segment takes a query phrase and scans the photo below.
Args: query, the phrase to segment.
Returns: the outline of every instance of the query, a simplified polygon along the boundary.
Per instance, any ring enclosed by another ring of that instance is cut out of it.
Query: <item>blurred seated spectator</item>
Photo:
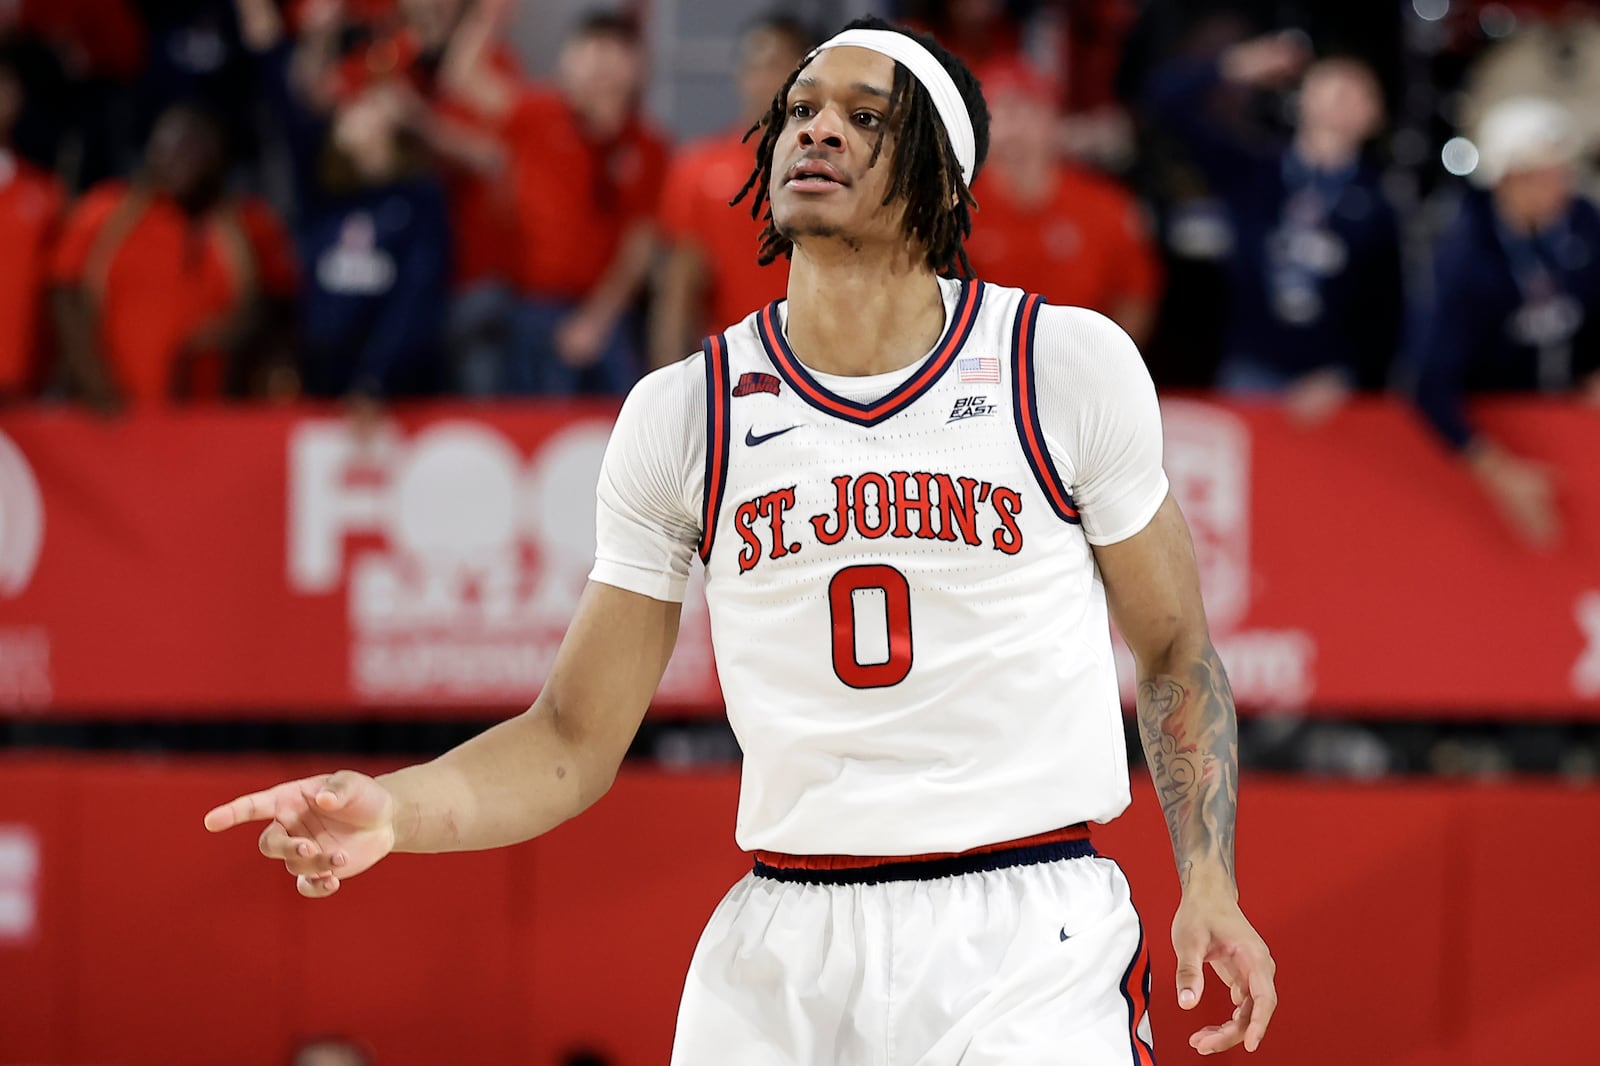
[[[1477,132],[1478,166],[1471,176],[1481,188],[1464,197],[1457,219],[1436,246],[1434,299],[1423,333],[1416,386],[1418,406],[1436,431],[1468,460],[1485,490],[1517,532],[1534,545],[1549,545],[1558,538],[1560,527],[1551,475],[1475,430],[1463,409],[1466,392],[1583,390],[1600,403],[1600,212],[1576,191],[1575,163],[1580,146],[1571,115],[1557,103],[1538,97],[1512,97],[1490,107]]]
[[[341,1036],[326,1035],[303,1041],[297,1045],[290,1060],[289,1066],[374,1066],[375,1060],[371,1052],[363,1043]]]
[[[622,394],[642,370],[632,312],[652,264],[655,248],[654,213],[666,166],[666,144],[638,114],[645,62],[638,26],[627,16],[597,12],[582,17],[561,48],[557,86],[529,85],[507,77],[485,60],[506,11],[504,0],[482,0],[458,28],[441,72],[446,87],[488,119],[502,123],[510,150],[509,167],[517,214],[515,283],[520,297],[513,354],[496,391],[518,394]]]
[[[970,68],[1019,57],[1022,47],[1022,27],[1008,12],[1005,0],[923,0],[923,2],[906,4],[903,24],[922,32],[931,33],[942,45],[961,58]]]
[[[449,227],[442,189],[430,170],[425,148],[411,128],[414,98],[404,87],[381,82],[370,84],[341,101],[326,119],[302,96],[292,76],[293,52],[271,0],[240,0],[248,47],[257,52],[264,93],[281,125],[291,154],[299,203],[297,230],[305,270],[301,293],[301,370],[303,391],[316,397],[367,400],[430,395],[439,392],[443,375],[442,344],[448,287]]]
[[[1225,203],[1235,235],[1229,258],[1229,323],[1218,386],[1234,393],[1280,393],[1297,414],[1314,420],[1337,408],[1352,387],[1381,387],[1398,346],[1403,310],[1398,222],[1375,167],[1362,154],[1384,120],[1382,89],[1369,66],[1349,56],[1314,61],[1296,35],[1279,33],[1234,45],[1215,60],[1174,63],[1152,74],[1148,96],[1156,115],[1180,137],[1216,195]],[[1210,107],[1222,88],[1269,89],[1291,85],[1302,72],[1292,137],[1287,144],[1261,143],[1214,119]]]
[[[979,205],[967,250],[976,274],[988,280],[1042,294],[1050,303],[1088,307],[1111,317],[1141,346],[1149,337],[1159,293],[1159,266],[1140,207],[1129,193],[1110,180],[1062,160],[1053,135],[1059,120],[1056,86],[1020,61],[980,68],[979,75],[991,113],[989,156],[973,190]]]
[[[12,149],[11,134],[24,110],[24,84],[12,46],[0,45],[0,403],[36,394],[42,382],[44,339],[44,309],[49,273],[49,251],[63,207],[64,193],[55,177],[31,164]]]
[[[245,394],[256,377],[268,338],[284,320],[275,305],[291,296],[296,279],[292,251],[276,216],[259,200],[225,196],[223,185],[227,164],[223,133],[210,113],[188,104],[171,107],[158,121],[148,143],[143,170],[132,183],[113,179],[94,188],[70,211],[53,263],[55,327],[64,367],[78,394],[104,412],[125,404],[152,405],[176,399]]]
[[[788,259],[758,266],[759,235],[764,223],[751,217],[748,208],[729,205],[753,172],[756,134],[746,141],[747,134],[766,119],[776,94],[814,43],[812,36],[795,18],[768,16],[750,24],[740,36],[734,72],[741,110],[736,125],[722,134],[686,146],[674,157],[661,197],[660,228],[668,250],[659,272],[650,331],[651,367],[662,367],[697,349],[701,338],[741,321],[746,315],[787,294]]]

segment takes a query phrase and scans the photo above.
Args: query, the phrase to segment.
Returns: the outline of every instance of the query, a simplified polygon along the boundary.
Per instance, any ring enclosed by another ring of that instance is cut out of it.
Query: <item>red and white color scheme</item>
[[[1304,628],[1254,625],[1249,622],[1252,599],[1260,582],[1252,553],[1252,434],[1249,422],[1239,414],[1217,405],[1173,398],[1162,404],[1167,446],[1166,467],[1174,493],[1188,521],[1195,544],[1208,623],[1238,698],[1262,707],[1297,709],[1306,706],[1315,690],[1316,639]],[[1132,703],[1135,680],[1132,656],[1119,641],[1118,650],[1125,702]]]
[[[653,375],[635,389],[618,419],[599,482],[597,580],[661,599],[680,599],[695,548],[705,562],[706,591],[727,713],[745,757],[737,837],[742,847],[798,854],[896,855],[955,852],[1115,816],[1128,804],[1126,751],[1106,604],[1090,546],[1123,540],[1143,529],[1167,495],[1156,393],[1133,344],[1109,319],[1084,309],[1048,307],[1012,288],[945,280],[945,334],[922,360],[890,374],[841,378],[804,366],[785,340],[781,300],[707,343],[703,355]],[[965,382],[957,364],[983,358],[1006,368],[999,382]],[[729,383],[776,372],[780,390],[734,397]]]
[[[40,872],[40,844],[34,831],[26,824],[6,824],[0,821],[0,945],[26,944],[33,939],[37,931]]]
[[[532,700],[590,559],[595,471],[615,408],[439,407],[409,408],[371,448],[360,448],[331,411],[207,409],[132,414],[111,422],[64,411],[8,412],[0,438],[0,714],[117,715],[509,714]],[[1167,475],[1194,532],[1212,629],[1244,713],[1286,708],[1372,715],[1600,715],[1600,480],[1589,475],[1600,448],[1600,419],[1586,407],[1541,401],[1498,401],[1474,407],[1487,432],[1558,472],[1563,540],[1547,554],[1522,547],[1493,513],[1463,467],[1433,442],[1409,410],[1385,401],[1357,402],[1320,427],[1300,427],[1270,408],[1165,397]],[[702,598],[690,587],[678,652],[657,702],[671,714],[723,714]],[[479,571],[516,578],[495,606],[449,581],[469,575],[435,538],[470,535],[486,554]],[[461,505],[455,482],[433,474],[445,453],[463,457],[486,498]],[[769,370],[734,384],[735,408],[772,399],[777,375]],[[422,656],[387,679],[364,674],[404,645]],[[446,527],[453,506],[465,506],[476,528]]]
[[[804,365],[787,342],[782,300],[707,341],[701,356],[654,374],[635,389],[620,413],[599,477],[595,580],[664,600],[681,599],[694,552],[700,555],[727,714],[744,754],[735,841],[758,854],[754,870],[731,888],[707,926],[688,970],[672,1063],[911,1060],[931,1066],[1039,1061],[1069,1042],[1084,1066],[1152,1066],[1143,932],[1120,869],[1094,853],[1084,822],[1113,820],[1129,803],[1126,750],[1106,602],[1090,545],[1115,543],[1143,530],[1167,496],[1157,395],[1133,343],[1106,317],[981,282],[943,281],[944,333],[921,360],[886,374],[841,378]],[[775,372],[779,389],[734,395],[734,384]],[[993,374],[963,374],[965,361],[991,364]]]
[[[752,862],[731,840],[739,774],[730,768],[685,773],[626,765],[609,795],[574,822],[516,848],[386,861],[330,900],[309,904],[281,877],[264,877],[254,839],[210,837],[198,818],[218,797],[331,769],[326,759],[13,756],[0,761],[0,827],[21,827],[38,842],[38,908],[30,941],[0,941],[0,1055],[6,1063],[274,1066],[289,1062],[296,1036],[332,1031],[362,1037],[385,1066],[437,1066],[441,1063],[556,1063],[572,1047],[592,1047],[617,1064],[667,1063],[686,966],[713,902]],[[1309,1009],[1281,1011],[1269,1036],[1271,1066],[1326,1066],[1347,1060],[1384,1066],[1478,1066],[1575,1062],[1573,1025],[1600,999],[1600,933],[1591,892],[1551,889],[1600,882],[1600,854],[1573,831],[1600,822],[1600,789],[1529,780],[1345,782],[1244,774],[1237,856],[1254,922],[1271,933],[1275,960]],[[1166,827],[1148,782],[1136,780],[1131,810],[1095,833],[1096,847],[1125,870],[1142,913],[1153,976],[1150,1015],[1160,1064],[1200,1063],[1185,1047],[1189,1032],[1232,1011],[1224,983],[1208,978],[1201,1006],[1185,1013],[1174,1002],[1174,953],[1165,927],[1180,899]],[[1349,950],[1352,943],[1382,944],[1383,958],[1405,960],[1405,995],[1373,995],[1373,952]],[[328,943],[367,965],[359,982],[326,961]],[[1508,839],[1540,861],[1506,862]],[[170,831],[129,832],[130,813]],[[182,871],[188,897],[175,906],[172,870]],[[358,761],[353,768],[382,773],[395,763]],[[623,857],[629,876],[599,876]],[[219,975],[250,975],[250,993]]]

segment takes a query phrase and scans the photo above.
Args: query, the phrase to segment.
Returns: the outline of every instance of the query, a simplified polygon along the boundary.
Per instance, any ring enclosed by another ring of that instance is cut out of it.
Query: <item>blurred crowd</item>
[[[683,357],[701,338],[785,292],[786,264],[755,265],[757,221],[729,204],[752,171],[751,129],[795,65],[826,29],[778,10],[743,21],[727,65],[737,102],[724,133],[675,145],[651,117],[648,5],[593,11],[570,20],[553,71],[533,78],[508,42],[511,0],[0,0],[0,399],[82,401],[104,412],[204,398],[337,397],[361,409],[406,397],[619,394],[648,369]],[[1358,389],[1406,394],[1445,446],[1459,450],[1508,519],[1532,542],[1555,536],[1549,476],[1476,431],[1462,400],[1477,391],[1577,392],[1600,403],[1600,217],[1582,193],[1600,112],[1600,19],[1587,3],[1414,0],[1399,5],[1151,0],[951,0],[875,6],[937,37],[978,71],[994,116],[969,256],[981,277],[1103,311],[1143,345],[1158,383],[1274,399],[1308,422],[1326,417]]]

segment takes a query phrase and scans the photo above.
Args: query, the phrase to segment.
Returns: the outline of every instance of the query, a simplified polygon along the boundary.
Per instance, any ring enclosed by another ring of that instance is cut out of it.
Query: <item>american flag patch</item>
[[[977,382],[989,382],[998,383],[1000,379],[1000,360],[995,356],[973,356],[958,359],[958,378],[962,383]]]

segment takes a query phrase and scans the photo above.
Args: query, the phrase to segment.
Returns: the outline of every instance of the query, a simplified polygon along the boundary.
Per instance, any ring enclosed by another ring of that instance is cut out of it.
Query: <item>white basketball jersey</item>
[[[1040,299],[976,281],[965,284],[938,347],[908,380],[875,403],[855,403],[826,390],[789,351],[775,303],[705,344],[707,423],[703,560],[717,666],[732,726],[745,753],[736,838],[742,847],[793,853],[896,855],[965,850],[1088,820],[1109,821],[1129,803],[1125,742],[1103,587],[1076,511],[1045,446],[1034,393],[1032,335]]]

